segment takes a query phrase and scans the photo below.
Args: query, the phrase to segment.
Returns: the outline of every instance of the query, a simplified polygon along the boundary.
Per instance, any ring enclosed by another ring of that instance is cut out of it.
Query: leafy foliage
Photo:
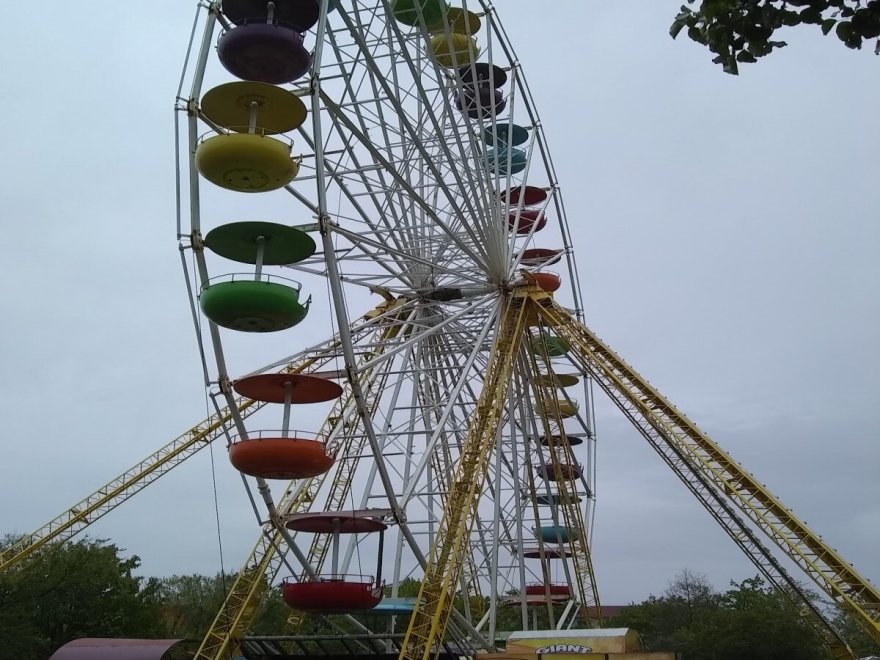
[[[161,616],[165,635],[172,638],[188,638],[201,640],[214,621],[218,613],[223,615],[226,595],[236,579],[235,574],[219,573],[213,576],[195,575],[177,575],[159,580],[157,596],[161,606]],[[282,597],[280,587],[268,589],[250,633],[257,635],[279,634],[283,629],[290,612]]]
[[[222,607],[235,576],[219,573],[213,576],[191,575],[147,579],[133,575],[140,562],[136,556],[126,558],[118,547],[102,540],[85,539],[51,546],[24,564],[0,575],[0,658],[46,659],[64,643],[79,637],[159,637],[201,639]],[[757,577],[733,584],[725,593],[715,592],[704,577],[685,570],[672,581],[664,593],[628,607],[608,625],[628,626],[639,630],[649,649],[682,651],[689,660],[789,660],[823,660],[828,657],[816,635],[784,594],[776,592]],[[256,635],[282,634],[290,612],[277,587],[268,589],[261,609],[249,633]],[[840,612],[834,622],[859,655],[877,654],[880,650],[851,617]],[[308,615],[300,633],[338,635],[343,628],[355,631],[345,619]],[[383,617],[361,612],[354,618],[372,629],[405,632],[409,616]],[[523,629],[520,607],[499,605],[497,631]],[[554,627],[546,607],[530,608],[528,626],[543,629]],[[412,597],[418,594],[421,582],[408,577],[398,585],[398,597]],[[480,613],[488,607],[488,598],[469,602],[470,611]],[[345,645],[329,641],[324,645],[344,653]]]
[[[838,608],[833,623],[842,636],[848,643],[857,656],[861,658],[875,656],[880,657],[880,643],[876,642],[851,614]]]
[[[810,24],[818,26],[826,36],[831,30],[849,48],[860,49],[864,41],[880,37],[880,0],[702,0],[696,10],[691,7],[697,0],[687,0],[688,5],[682,5],[670,28],[670,34],[674,39],[685,28],[689,38],[709,48],[716,56],[713,61],[722,65],[726,72],[737,75],[739,63],[751,63],[779,48],[786,46],[786,42],[774,39],[775,32],[781,28]],[[880,53],[880,38],[875,45],[875,52]]]
[[[159,580],[158,597],[161,603],[161,615],[166,633],[169,637],[192,638],[201,638],[210,626],[223,605],[227,590],[234,580],[233,576],[220,573],[212,577],[200,575],[176,575]]]
[[[137,556],[122,557],[122,550],[104,540],[87,539],[78,542],[52,545],[21,566],[0,574],[0,640],[4,640],[3,651],[5,657],[34,658],[48,657],[57,648],[75,638],[92,636],[157,637],[163,632],[157,599],[158,581],[132,575],[141,562]],[[7,544],[14,540],[7,537],[2,543]]]
[[[822,660],[828,657],[822,642],[785,595],[767,586],[759,576],[731,584],[731,588],[723,593],[715,593],[704,577],[685,571],[674,579],[661,597],[651,596],[645,602],[625,608],[614,621],[615,625],[629,626],[638,629],[649,649],[681,651],[689,660],[739,660],[743,658],[762,660],[786,660],[793,657],[802,660]]]

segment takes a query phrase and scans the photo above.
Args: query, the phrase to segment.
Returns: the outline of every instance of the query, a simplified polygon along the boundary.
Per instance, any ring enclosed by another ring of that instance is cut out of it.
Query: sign
[[[587,654],[592,653],[592,647],[575,644],[564,644],[560,643],[542,647],[536,649],[536,654],[540,655],[555,654]]]

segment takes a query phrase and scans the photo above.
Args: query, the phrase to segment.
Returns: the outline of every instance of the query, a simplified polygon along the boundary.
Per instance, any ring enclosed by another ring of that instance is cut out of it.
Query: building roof
[[[518,640],[551,638],[556,639],[576,638],[591,637],[595,638],[604,637],[620,637],[625,636],[632,630],[628,628],[591,628],[587,629],[540,630],[520,631],[515,631],[511,633],[507,639],[508,643]]]
[[[176,639],[151,640],[147,639],[84,638],[71,641],[60,648],[51,656],[49,660],[160,660],[171,647],[184,640]]]

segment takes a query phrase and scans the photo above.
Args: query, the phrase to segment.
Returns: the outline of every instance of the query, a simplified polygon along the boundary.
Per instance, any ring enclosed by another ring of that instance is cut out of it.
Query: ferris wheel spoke
[[[460,160],[468,176],[467,186],[463,184],[457,168],[452,171],[471,213],[472,218],[480,218],[480,213],[474,206],[474,199],[478,204],[481,196],[472,193],[485,188],[478,179],[480,171],[471,169],[471,158],[461,159],[455,157],[444,138],[435,144],[449,163]],[[424,96],[425,91],[421,81],[423,72],[414,62],[409,54],[408,42],[411,38],[402,34],[399,27],[389,22],[388,29],[390,40],[396,39],[399,46],[400,57],[406,64],[412,77],[413,85],[418,91],[418,96]],[[446,77],[436,64],[432,66],[443,93],[443,116],[449,119],[453,116],[451,104],[443,82]],[[455,139],[455,144],[460,154],[467,154],[457,122],[450,122],[449,126]],[[431,116],[431,125],[420,123],[419,126],[428,126],[429,129],[433,129],[434,135],[444,135],[443,131],[435,116]],[[399,81],[396,70],[392,70],[393,82],[399,88]],[[468,130],[467,135],[471,138],[471,150],[475,153],[479,153]],[[413,37],[417,41],[423,40],[420,34]],[[416,45],[417,53],[420,48]]]
[[[340,16],[349,28],[353,40],[359,44],[364,53],[364,61],[371,71],[397,113],[412,143],[417,149],[425,165],[427,171],[439,182],[442,178],[429,154],[421,143],[418,131],[410,122],[404,121],[405,113],[397,99],[393,89],[364,44],[362,38],[345,12],[341,12]],[[402,45],[401,54],[410,67],[414,82],[418,89],[421,98],[425,98],[426,92],[419,80],[421,73],[413,64],[405,44],[405,40],[401,37],[396,26],[392,26],[398,33],[398,43]],[[464,217],[463,212],[452,195],[444,191],[445,196],[460,217]],[[436,216],[429,205],[419,198],[420,205],[433,220]],[[433,128],[437,133],[441,133],[440,128],[433,113],[428,113]],[[457,172],[453,171],[457,182],[461,189],[466,189],[463,182]],[[448,159],[452,160],[448,148],[445,143],[441,143],[441,148],[446,152]],[[366,142],[366,146],[371,146],[370,141],[359,135],[362,142]],[[391,69],[392,79],[396,74],[396,69]],[[464,225],[465,232],[471,233],[468,226]],[[383,163],[388,161],[380,156]],[[413,196],[411,186],[408,191]],[[374,149],[374,154],[379,153]]]
[[[385,150],[392,164],[396,155],[390,144],[388,135],[390,122],[381,116],[382,103],[378,102],[379,94],[376,88],[375,82],[372,77],[369,77],[374,96],[377,98],[376,108],[380,115],[377,128],[381,132],[385,139]],[[361,127],[366,134],[367,128],[367,122],[362,111],[365,107],[359,103],[355,107]],[[402,162],[406,167],[403,169],[410,167],[411,159],[405,157]],[[399,189],[397,193],[400,205],[405,206]],[[382,177],[382,169],[377,171]],[[340,107],[345,107],[341,104]]]
[[[346,116],[340,114],[333,101],[324,95],[321,96],[324,102],[348,128],[373,155],[376,160],[383,165],[396,181],[410,196],[423,211],[436,223],[438,227],[445,231],[464,253],[468,254],[477,263],[484,264],[483,255],[479,254],[479,250],[475,250],[461,240],[457,234],[443,221],[438,217],[434,210],[412,187],[403,175],[396,170],[390,162],[386,161],[379,151],[374,148],[372,144]],[[475,238],[472,234],[470,238]]]
[[[430,267],[434,271],[470,281],[476,284],[485,284],[485,277],[480,277],[478,272],[471,274],[462,272],[460,268],[456,268],[454,263],[447,266],[441,263],[392,248],[378,240],[366,235],[357,233],[334,224],[331,229],[345,238],[358,247],[372,258],[379,260],[383,254],[379,252],[368,252],[364,246],[372,247],[390,254],[396,255],[413,263]]]
[[[482,342],[486,339],[496,320],[491,323],[487,323],[478,336],[476,343],[470,352],[459,376],[449,395],[436,423],[437,430],[427,440],[424,453],[413,473],[415,479],[420,478],[445,429],[445,424],[453,413],[455,407],[458,403],[458,399],[471,376],[469,372],[478,356],[482,351]],[[400,502],[407,503],[412,497],[416,488],[416,482],[414,481],[404,489]],[[497,318],[497,310],[501,307],[497,301],[493,306],[493,317]]]
[[[327,173],[340,189],[354,209],[358,212],[366,225],[374,232],[378,231],[379,227],[372,220],[370,216],[353,195],[343,179],[337,173],[334,167],[328,166],[325,160],[325,167]],[[402,251],[403,246],[398,242],[399,238],[392,232],[390,227],[386,227],[387,231],[387,239],[397,246],[399,251]],[[304,130],[301,134],[310,146],[314,147],[314,141]],[[397,262],[398,272],[403,271],[405,267],[404,263],[399,261],[392,255],[390,259]],[[383,260],[376,260],[380,267],[393,272],[389,265]],[[382,211],[374,197],[370,198],[375,205],[378,211]],[[363,172],[360,171],[361,179],[360,183],[363,183]],[[384,218],[384,215],[380,213],[380,217]],[[314,211],[317,212],[317,206]]]
[[[392,146],[389,133],[393,130],[383,112],[383,103],[388,101],[389,97],[380,95],[376,82],[366,66],[361,78],[361,84],[365,81],[369,81],[370,86],[375,102],[367,104],[356,104],[354,109],[362,129],[365,133],[370,129],[366,128],[371,120],[373,125],[382,134],[385,152],[389,160],[393,161],[397,152]],[[405,207],[405,202],[400,191],[397,191],[397,202],[401,207]],[[362,64],[365,51],[358,50],[357,60]],[[375,106],[375,112],[369,117],[365,116],[371,106]],[[386,184],[381,170],[378,171],[383,184]],[[404,160],[405,166],[411,166],[409,160]],[[389,206],[394,207],[389,197]],[[346,85],[350,91],[350,86],[346,80]],[[403,121],[398,117],[394,116],[399,121]]]
[[[494,298],[487,297],[475,302],[469,302],[464,308],[432,326],[421,330],[415,334],[406,342],[391,351],[386,351],[381,355],[363,365],[362,369],[372,368],[376,365],[394,357],[414,344],[422,342],[433,336],[439,335],[445,331],[461,317],[471,316],[480,311],[481,308],[493,306],[495,302]]]

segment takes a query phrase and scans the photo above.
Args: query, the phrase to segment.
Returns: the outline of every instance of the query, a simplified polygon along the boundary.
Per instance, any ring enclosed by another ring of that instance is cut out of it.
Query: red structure
[[[326,378],[312,375],[273,373],[250,376],[237,380],[234,385],[235,391],[242,396],[264,402],[271,403],[285,403],[288,389],[290,393],[290,404],[296,404],[317,403],[329,401],[340,397],[343,391],[339,384]]]
[[[515,207],[519,205],[521,198],[523,201],[523,206],[534,206],[544,202],[548,196],[547,190],[534,186],[517,186],[499,194],[499,199],[503,202],[507,202],[511,207]]]
[[[372,576],[343,575],[339,576],[322,577],[303,582],[284,581],[283,586],[283,598],[288,605],[297,610],[313,612],[349,612],[372,609],[381,602],[385,583],[377,583]]]
[[[551,584],[547,585],[539,583],[526,585],[526,596],[546,596],[549,590],[551,597],[568,597],[570,594],[570,590],[568,584]]]
[[[542,211],[531,209],[525,209],[518,214],[514,212],[509,213],[508,218],[508,224],[510,229],[515,230],[518,235],[528,234],[534,225],[534,232],[540,231],[546,225],[547,219]]]
[[[270,479],[297,479],[313,477],[325,473],[332,467],[334,460],[327,452],[325,444],[317,440],[302,439],[294,437],[257,437],[237,441],[229,446],[229,456],[231,464],[239,471],[252,476]]]

